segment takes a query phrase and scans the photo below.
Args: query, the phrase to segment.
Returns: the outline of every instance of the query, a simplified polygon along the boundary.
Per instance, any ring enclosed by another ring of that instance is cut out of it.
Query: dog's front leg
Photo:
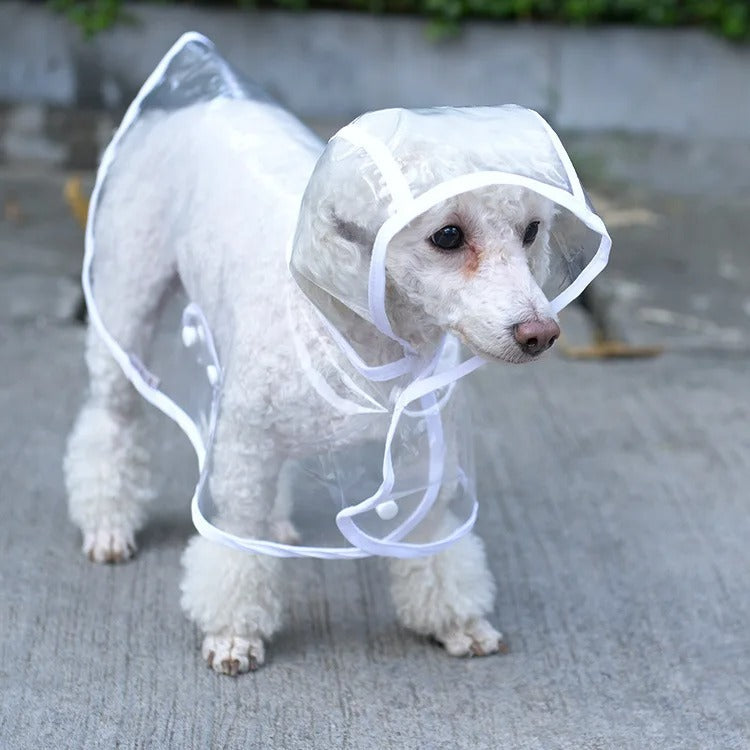
[[[422,635],[433,637],[453,656],[486,655],[507,650],[502,634],[491,625],[486,616],[493,608],[495,593],[495,583],[488,568],[483,544],[477,535],[470,533],[446,550],[433,556],[413,559],[395,559],[390,560],[391,592],[399,620],[406,627]],[[444,536],[455,527],[454,520],[446,510],[440,522],[432,528],[438,535]]]
[[[193,537],[183,554],[184,578],[181,586],[183,610],[204,632],[202,654],[214,671],[233,675],[254,670],[264,662],[264,641],[276,632],[281,621],[280,560],[269,556],[244,553],[200,537]],[[218,512],[217,526],[237,535],[268,539],[278,470],[280,463],[273,445],[245,409],[236,411],[225,404],[219,421],[210,487]]]
[[[419,634],[433,637],[453,656],[487,655],[508,650],[501,634],[485,618],[493,609],[496,586],[488,565],[482,540],[475,533],[469,533],[446,550],[434,556],[410,559],[390,559],[392,597],[401,623]],[[422,543],[447,536],[458,524],[448,505],[458,489],[458,482],[454,480],[444,484],[433,508],[425,519],[409,537],[409,541]],[[446,431],[445,477],[456,477],[457,436],[449,421]]]

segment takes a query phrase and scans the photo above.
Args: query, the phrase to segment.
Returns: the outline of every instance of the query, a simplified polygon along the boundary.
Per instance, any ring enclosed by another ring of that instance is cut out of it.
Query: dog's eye
[[[463,232],[460,227],[453,225],[448,225],[438,230],[430,237],[430,241],[438,248],[444,250],[453,250],[457,249],[463,244],[464,238]]]
[[[522,242],[523,246],[528,246],[532,244],[536,238],[540,222],[537,220],[530,222],[525,231]]]

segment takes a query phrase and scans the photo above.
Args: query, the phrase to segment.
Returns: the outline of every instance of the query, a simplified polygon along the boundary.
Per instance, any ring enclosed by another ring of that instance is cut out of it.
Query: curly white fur
[[[132,388],[122,378],[122,373],[96,332],[91,328],[88,332],[87,359],[92,379],[92,391],[88,401],[81,411],[70,435],[64,465],[70,516],[83,532],[83,551],[92,560],[98,562],[118,562],[128,559],[135,550],[135,532],[141,527],[145,517],[145,505],[152,497],[147,451],[144,445],[142,427],[139,420],[133,418],[141,407]]]
[[[96,295],[104,323],[119,342],[136,353],[146,347],[160,301],[176,275],[208,317],[226,373],[211,488],[223,527],[244,535],[293,539],[296,533],[288,520],[288,488],[283,478],[283,457],[303,454],[335,428],[298,366],[288,331],[288,304],[301,322],[310,304],[288,275],[284,249],[295,224],[299,203],[321,147],[291,118],[262,103],[219,101],[142,119],[122,145],[97,213]],[[416,219],[392,241],[387,260],[387,305],[395,330],[418,349],[432,346],[442,330],[454,330],[473,351],[505,361],[528,361],[512,336],[514,324],[552,315],[534,276],[543,275],[552,204],[519,188],[490,188],[456,198]],[[146,462],[138,436],[139,406],[133,390],[92,330],[86,344],[92,391],[69,438],[65,467],[71,517],[84,533],[84,550],[96,561],[118,561],[130,556],[149,492]],[[280,562],[274,558],[246,555],[195,537],[183,555],[182,607],[204,632],[203,655],[215,670],[231,674],[252,670],[264,661],[264,645],[281,623]],[[472,534],[441,554],[427,559],[391,561],[393,595],[400,620],[409,628],[434,637],[455,655],[491,653],[501,648],[501,636],[484,618],[492,609],[495,588],[480,540]],[[384,217],[374,214],[370,183],[343,173],[326,190],[308,228],[313,244],[310,273],[325,275],[340,287],[365,284],[367,242]],[[413,172],[434,169],[458,174],[471,168],[461,153],[441,154],[407,142],[397,156],[409,178],[418,181]],[[464,227],[467,249],[453,255],[436,251],[426,238],[448,223]],[[322,330],[300,325],[297,332],[313,355],[329,344]],[[540,221],[539,236],[529,249],[522,246],[523,229],[531,221]],[[373,329],[355,324],[346,334],[367,344]],[[399,356],[398,346],[378,339],[384,361]],[[433,513],[434,529],[449,522],[443,502]],[[279,133],[279,118],[287,117],[292,138]]]

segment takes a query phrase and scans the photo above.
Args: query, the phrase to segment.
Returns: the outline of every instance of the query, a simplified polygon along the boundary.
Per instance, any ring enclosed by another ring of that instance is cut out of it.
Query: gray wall
[[[655,31],[624,28],[575,29],[556,27],[468,23],[460,37],[433,43],[426,38],[424,20],[327,13],[240,12],[138,5],[129,9],[136,21],[85,42],[67,22],[43,7],[7,1],[0,5],[0,102],[39,101],[55,105],[122,108],[168,47],[185,30],[196,29],[210,36],[237,67],[261,82],[302,117],[325,122],[343,122],[365,110],[390,106],[516,102],[540,110],[565,131],[650,133],[673,137],[750,138],[750,46],[734,45],[699,31]]]

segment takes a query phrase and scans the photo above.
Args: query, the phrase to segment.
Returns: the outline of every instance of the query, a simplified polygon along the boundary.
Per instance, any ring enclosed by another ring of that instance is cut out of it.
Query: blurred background
[[[750,0],[293,0],[216,2],[0,1],[0,418],[5,428],[0,435],[0,585],[0,747],[554,748],[750,748],[750,548],[750,385]],[[199,662],[193,630],[178,610],[179,554],[192,530],[187,509],[194,469],[189,447],[176,428],[154,415],[163,486],[136,560],[121,569],[93,567],[79,556],[77,532],[67,520],[60,463],[66,436],[86,387],[82,355],[85,313],[79,282],[85,215],[97,161],[126,107],[162,55],[187,29],[203,32],[236,68],[262,86],[325,137],[364,111],[385,107],[518,103],[538,110],[557,129],[614,240],[611,263],[586,297],[563,314],[563,339],[546,362],[523,368],[485,368],[473,377],[481,509],[478,527],[500,585],[495,619],[511,640],[511,653],[503,658],[457,662],[396,627],[383,570],[369,563],[293,563],[289,623],[274,644],[270,667],[236,682],[217,678]]]
[[[251,3],[123,3],[116,0],[55,0],[51,2],[0,2],[0,159],[6,178],[22,182],[4,185],[2,195],[6,223],[19,225],[39,211],[26,201],[23,174],[43,173],[63,180],[80,175],[82,181],[68,186],[68,201],[80,219],[96,162],[125,108],[161,56],[186,28],[207,34],[234,65],[325,136],[363,112],[382,107],[517,103],[536,109],[560,131],[597,206],[602,210],[617,240],[631,236],[648,244],[648,271],[634,267],[645,260],[618,245],[612,270],[596,288],[609,293],[608,305],[626,304],[625,314],[643,346],[668,333],[679,346],[693,346],[698,342],[745,347],[740,322],[747,320],[749,301],[731,278],[746,256],[732,248],[737,231],[729,204],[750,194],[750,4],[745,0],[481,0],[388,0],[347,2],[303,0]],[[714,246],[708,257],[688,257],[680,231],[692,236],[703,231],[710,224],[704,240]],[[61,310],[38,310],[42,316],[80,309],[62,288],[57,295],[44,295],[45,304],[61,305]],[[678,294],[662,289],[662,273],[675,272],[675,263],[684,267]],[[728,214],[720,217],[695,199],[715,200]],[[671,214],[682,211],[689,226],[678,230]],[[70,273],[76,270],[78,257],[71,251]]]

